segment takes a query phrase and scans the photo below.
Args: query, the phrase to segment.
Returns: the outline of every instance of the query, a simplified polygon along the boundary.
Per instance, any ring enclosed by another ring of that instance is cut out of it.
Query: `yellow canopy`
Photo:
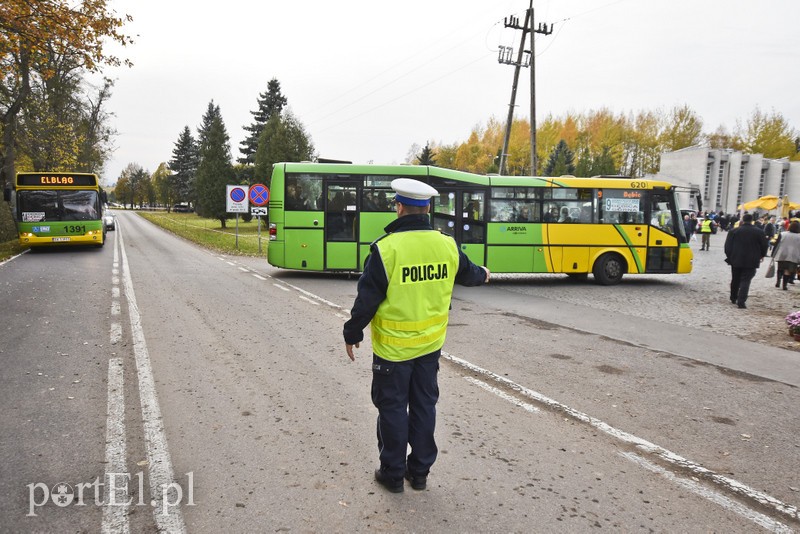
[[[780,199],[776,196],[768,195],[752,201],[742,204],[737,208],[740,210],[749,211],[757,209],[763,209],[769,211],[777,208]]]

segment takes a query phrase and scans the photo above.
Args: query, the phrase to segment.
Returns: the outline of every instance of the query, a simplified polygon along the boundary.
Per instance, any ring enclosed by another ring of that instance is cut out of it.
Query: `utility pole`
[[[503,146],[500,158],[500,167],[499,171],[501,175],[505,174],[510,136],[512,125],[520,67],[530,67],[531,95],[531,102],[530,106],[531,114],[531,175],[535,176],[537,164],[536,149],[535,78],[534,33],[548,35],[552,33],[552,24],[548,25],[540,23],[538,28],[534,28],[534,17],[533,0],[530,0],[530,6],[527,10],[524,24],[520,26],[518,17],[511,16],[504,19],[504,27],[522,30],[520,46],[516,62],[512,61],[513,48],[500,46],[498,62],[515,66],[511,97]],[[531,33],[531,51],[524,50],[527,33]]]

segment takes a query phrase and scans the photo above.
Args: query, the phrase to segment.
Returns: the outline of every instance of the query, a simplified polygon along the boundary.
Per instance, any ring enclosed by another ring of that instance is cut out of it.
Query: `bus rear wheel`
[[[606,253],[599,258],[595,263],[592,271],[595,279],[600,285],[615,285],[620,282],[626,270],[624,259],[619,255],[612,253]]]

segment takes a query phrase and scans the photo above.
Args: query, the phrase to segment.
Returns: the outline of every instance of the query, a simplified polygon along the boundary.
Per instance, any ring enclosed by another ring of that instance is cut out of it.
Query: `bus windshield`
[[[99,211],[98,192],[91,190],[23,190],[18,193],[18,208],[22,222],[82,221],[99,219]]]

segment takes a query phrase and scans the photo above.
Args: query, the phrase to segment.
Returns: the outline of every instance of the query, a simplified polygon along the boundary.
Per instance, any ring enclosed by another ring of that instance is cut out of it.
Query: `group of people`
[[[787,290],[789,284],[794,283],[800,263],[800,219],[789,217],[780,222],[776,221],[776,217],[767,215],[757,218],[745,212],[726,237],[725,246],[726,262],[730,264],[732,272],[730,287],[730,301],[745,309],[751,280],[755,275],[758,268],[771,250],[772,261],[778,265],[775,271],[776,282],[775,287]]]

